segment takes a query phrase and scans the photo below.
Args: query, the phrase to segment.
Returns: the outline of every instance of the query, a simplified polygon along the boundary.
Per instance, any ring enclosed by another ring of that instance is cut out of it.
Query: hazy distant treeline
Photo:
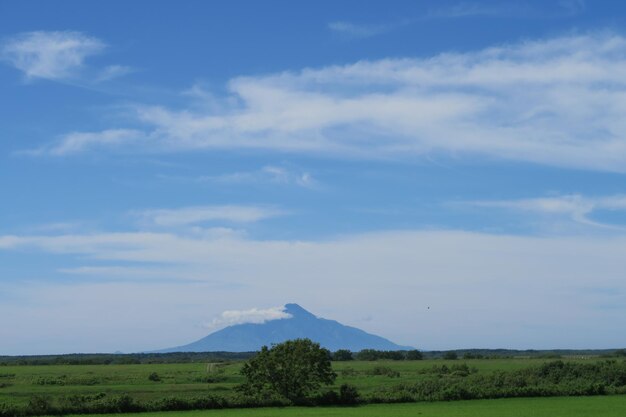
[[[238,360],[245,360],[255,355],[255,352],[200,352],[196,353],[192,352],[181,352],[177,353],[148,353],[126,354],[76,354],[54,355],[30,356],[0,356],[0,366],[5,365],[106,365],[113,364],[117,365],[128,364],[153,364],[218,362]]]
[[[175,353],[147,353],[125,354],[74,354],[27,356],[0,356],[0,366],[15,365],[98,365],[121,364],[155,364],[219,362],[241,360],[246,360],[254,356],[257,352],[179,352]],[[554,358],[579,356],[616,357],[626,357],[626,349],[580,350],[521,350],[499,349],[468,349],[444,351],[386,351],[366,349],[359,352],[351,352],[347,350],[341,350],[333,353],[332,359],[337,361],[348,360],[408,360],[431,359],[491,359],[520,357],[541,358]]]

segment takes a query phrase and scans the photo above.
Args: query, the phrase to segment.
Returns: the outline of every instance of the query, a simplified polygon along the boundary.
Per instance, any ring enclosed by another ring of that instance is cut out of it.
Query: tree
[[[274,345],[270,348],[264,346],[258,354],[247,362],[242,368],[241,373],[246,379],[245,383],[239,386],[239,390],[247,395],[259,397],[279,396],[292,402],[301,402],[306,399],[323,385],[330,385],[335,381],[337,374],[332,370],[329,351],[308,339],[296,339]]]
[[[622,357],[626,357],[626,349],[619,349],[614,352],[614,356]]]
[[[423,355],[421,351],[417,350],[411,350],[406,353],[406,360],[421,360],[423,359]]]
[[[454,351],[448,351],[443,354],[443,359],[448,360],[457,360],[458,358],[458,356],[456,352]]]
[[[333,353],[332,358],[333,361],[348,361],[353,360],[353,356],[351,351],[346,349],[340,349]]]

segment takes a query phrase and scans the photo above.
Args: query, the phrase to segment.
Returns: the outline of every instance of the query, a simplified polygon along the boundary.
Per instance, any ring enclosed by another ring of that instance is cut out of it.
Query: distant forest
[[[119,364],[152,364],[222,362],[242,360],[246,360],[254,356],[256,352],[181,352],[177,353],[145,353],[123,354],[75,354],[20,356],[0,356],[0,366],[19,365],[96,365]],[[460,350],[436,351],[421,351],[420,359],[481,359],[524,358],[553,358],[583,356],[588,357],[626,357],[626,349],[577,350],[560,349],[556,350],[522,350],[500,349],[464,349]],[[413,358],[404,351],[378,351],[370,349],[354,353],[353,358],[359,360],[404,360]]]

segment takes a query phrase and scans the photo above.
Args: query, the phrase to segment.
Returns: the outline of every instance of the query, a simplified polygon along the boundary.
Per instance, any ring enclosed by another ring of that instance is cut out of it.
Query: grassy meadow
[[[605,397],[573,397],[506,399],[404,404],[378,404],[355,407],[323,407],[307,408],[299,407],[219,410],[146,413],[127,415],[134,417],[354,417],[501,417],[623,417],[626,413],[626,395]]]
[[[109,398],[126,394],[139,401],[155,401],[165,397],[194,398],[209,395],[224,397],[234,395],[233,388],[244,380],[239,374],[242,361],[226,363],[144,364],[130,365],[74,365],[0,366],[0,404],[26,405],[35,394],[55,401],[73,396],[105,396]],[[356,361],[334,362],[333,367],[337,374],[336,387],[346,383],[355,386],[364,399],[386,388],[413,383],[428,377],[429,369],[445,366],[451,368],[465,364],[475,373],[486,375],[494,372],[519,370],[549,362],[551,359],[522,359],[495,359],[447,360],[437,359],[414,361]],[[582,363],[595,363],[599,358],[570,358],[563,361]]]

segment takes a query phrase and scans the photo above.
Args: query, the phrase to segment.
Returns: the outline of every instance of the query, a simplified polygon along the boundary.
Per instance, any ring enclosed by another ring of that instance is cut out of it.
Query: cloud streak
[[[251,223],[267,219],[278,216],[284,215],[285,211],[270,207],[252,206],[222,205],[215,205],[211,206],[200,206],[186,207],[174,209],[162,209],[146,210],[136,214],[144,222],[158,226],[167,227],[174,227],[202,223],[218,221],[226,221],[236,223]]]
[[[359,24],[343,21],[337,21],[328,23],[328,28],[335,33],[350,38],[359,39],[372,37],[386,32],[395,26],[388,25],[369,25]]]
[[[78,32],[51,32],[38,31],[19,34],[6,40],[1,47],[1,54],[2,58],[24,73],[27,79],[39,78],[53,80],[60,80],[73,77],[82,66],[87,57],[100,53],[107,46],[100,40]]]
[[[101,69],[88,67],[84,62],[90,57],[101,54],[108,46],[105,42],[95,37],[74,31],[34,31],[21,33],[7,38],[0,44],[0,60],[5,62],[22,72],[27,80],[43,79],[67,83],[79,86],[93,85],[97,83],[102,83],[125,75],[134,71],[131,67],[117,64],[107,66]]]
[[[285,306],[262,309],[254,308],[246,310],[228,310],[223,312],[204,326],[210,330],[234,325],[247,323],[260,324],[270,321],[282,319],[288,319],[292,317],[289,313],[285,312]]]
[[[592,198],[576,194],[564,196],[528,199],[493,201],[484,201],[474,202],[470,204],[480,207],[496,208],[549,215],[564,215],[576,222],[585,225],[609,229],[626,230],[625,226],[613,225],[599,222],[591,219],[590,217],[594,211],[602,210],[619,211],[626,211],[626,196],[620,195]]]
[[[243,171],[210,176],[202,176],[193,178],[193,182],[210,182],[230,184],[269,183],[283,185],[294,185],[307,188],[314,188],[318,183],[310,173],[305,171],[298,171],[275,165],[267,165],[258,170],[252,171]]]
[[[357,158],[407,158],[436,153],[459,157],[477,157],[512,160],[564,167],[623,172],[626,168],[626,123],[622,116],[626,110],[626,39],[611,34],[589,34],[518,43],[464,54],[442,54],[426,59],[389,59],[255,77],[239,77],[228,82],[231,95],[222,109],[206,112],[172,109],[162,106],[135,106],[136,121],[143,124],[143,140],[127,146],[136,152],[156,151],[166,152],[205,149],[255,149]],[[101,141],[85,141],[84,151]],[[233,107],[233,99],[240,104]]]
[[[38,156],[47,155],[57,157],[66,156],[83,152],[88,149],[90,150],[100,148],[127,148],[144,139],[144,132],[133,129],[109,129],[104,131],[94,132],[74,132],[65,135],[55,143],[34,149],[18,151],[17,154],[33,156]]]

